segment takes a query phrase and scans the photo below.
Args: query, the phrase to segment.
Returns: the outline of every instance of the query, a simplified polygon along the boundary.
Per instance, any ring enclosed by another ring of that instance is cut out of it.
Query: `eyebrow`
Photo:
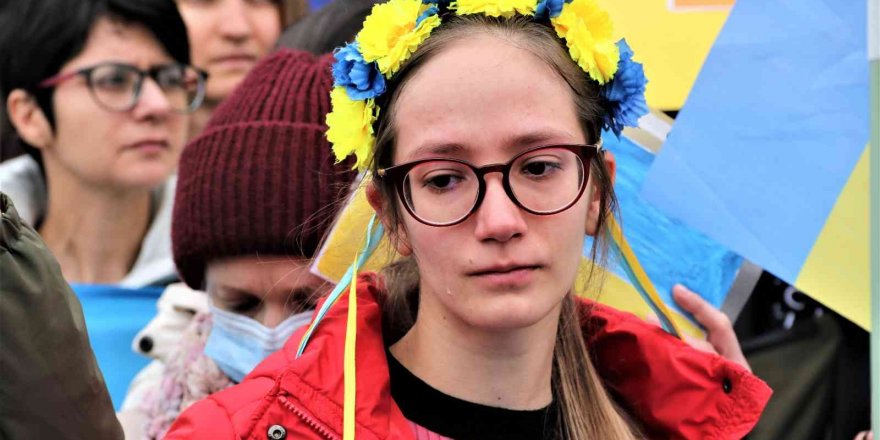
[[[238,299],[242,297],[255,297],[261,299],[265,295],[261,295],[248,289],[227,285],[219,285],[215,288],[215,292],[222,297],[220,299],[228,301]]]
[[[549,129],[542,129],[518,135],[513,137],[505,142],[507,149],[512,150],[520,150],[524,147],[530,147],[537,146],[541,144],[551,144],[555,143],[564,144],[579,143],[572,140],[572,134],[564,131]]]
[[[407,156],[409,160],[416,160],[421,158],[425,158],[439,156],[450,156],[454,155],[458,156],[467,153],[469,149],[464,145],[457,143],[430,143],[417,148]]]
[[[562,139],[572,137],[570,133],[549,129],[545,129],[516,135],[504,141],[505,149],[514,154],[525,147],[531,147],[543,143],[577,143],[572,141]],[[426,158],[440,156],[465,156],[470,152],[471,148],[456,142],[441,142],[439,143],[431,143],[418,147],[408,156],[407,160],[417,160],[422,158]]]

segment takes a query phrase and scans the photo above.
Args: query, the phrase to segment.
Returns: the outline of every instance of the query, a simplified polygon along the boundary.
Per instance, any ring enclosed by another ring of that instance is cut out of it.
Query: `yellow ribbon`
[[[356,278],[357,270],[355,270],[355,277],[352,281],[349,293],[349,306],[347,316],[346,335],[344,349],[344,394],[343,417],[343,440],[354,440],[355,436],[356,385],[356,365],[355,358],[357,319],[357,280]],[[357,267],[357,256],[354,263],[356,269]]]

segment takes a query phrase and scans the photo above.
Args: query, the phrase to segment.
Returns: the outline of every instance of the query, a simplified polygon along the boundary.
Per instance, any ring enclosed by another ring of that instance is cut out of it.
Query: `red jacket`
[[[597,368],[606,385],[639,423],[644,434],[653,439],[741,439],[755,425],[771,394],[770,388],[762,381],[739,366],[718,356],[700,352],[633,315],[583,300],[581,304],[582,326]],[[295,359],[296,348],[304,330],[295,333],[282,350],[270,356],[238,385],[215,394],[187,409],[173,425],[166,439],[266,439],[272,428],[283,427],[287,439],[341,439],[343,390],[343,352],[348,301],[344,297],[331,310],[318,328],[301,358]],[[386,439],[413,439],[413,429],[390,396],[389,374],[381,329],[381,292],[376,276],[362,276],[358,286],[358,322],[356,352],[357,383],[356,434],[359,440]]]

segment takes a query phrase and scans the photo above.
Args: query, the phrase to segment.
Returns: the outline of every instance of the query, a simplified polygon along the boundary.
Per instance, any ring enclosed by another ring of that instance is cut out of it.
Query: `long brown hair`
[[[417,50],[388,84],[388,91],[376,102],[382,110],[376,124],[376,146],[371,167],[374,177],[379,169],[391,166],[395,139],[395,105],[402,87],[420,67],[454,41],[478,34],[487,34],[503,39],[536,55],[555,70],[571,89],[581,127],[589,143],[599,142],[603,110],[600,101],[598,84],[588,79],[586,75],[570,58],[566,49],[550,28],[525,17],[495,18],[478,15],[448,17]],[[556,336],[551,383],[559,408],[557,436],[568,439],[634,439],[636,435],[626,416],[616,405],[606,390],[592,363],[583,336],[577,306],[571,293],[564,298]],[[409,258],[391,265],[384,270],[389,291],[385,309],[387,329],[392,333],[403,334],[414,324],[418,307],[418,267],[413,259]],[[616,202],[609,172],[600,154],[590,165],[595,188],[599,195],[601,208],[591,258],[595,261],[604,255],[605,218],[616,210]],[[389,183],[375,179],[376,190],[381,194],[391,229],[392,240],[395,234],[393,229],[400,221],[395,192]]]

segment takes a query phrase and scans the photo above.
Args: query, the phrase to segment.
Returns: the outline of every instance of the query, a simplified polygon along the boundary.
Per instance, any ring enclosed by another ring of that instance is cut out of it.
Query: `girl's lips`
[[[535,264],[505,264],[503,265],[488,266],[469,272],[468,275],[475,276],[487,275],[505,273],[523,269],[537,269],[542,266]]]
[[[469,275],[478,280],[478,282],[486,284],[491,287],[504,287],[509,288],[523,286],[532,282],[539,267],[540,266],[518,266],[514,267],[495,270],[486,270],[473,273]]]

